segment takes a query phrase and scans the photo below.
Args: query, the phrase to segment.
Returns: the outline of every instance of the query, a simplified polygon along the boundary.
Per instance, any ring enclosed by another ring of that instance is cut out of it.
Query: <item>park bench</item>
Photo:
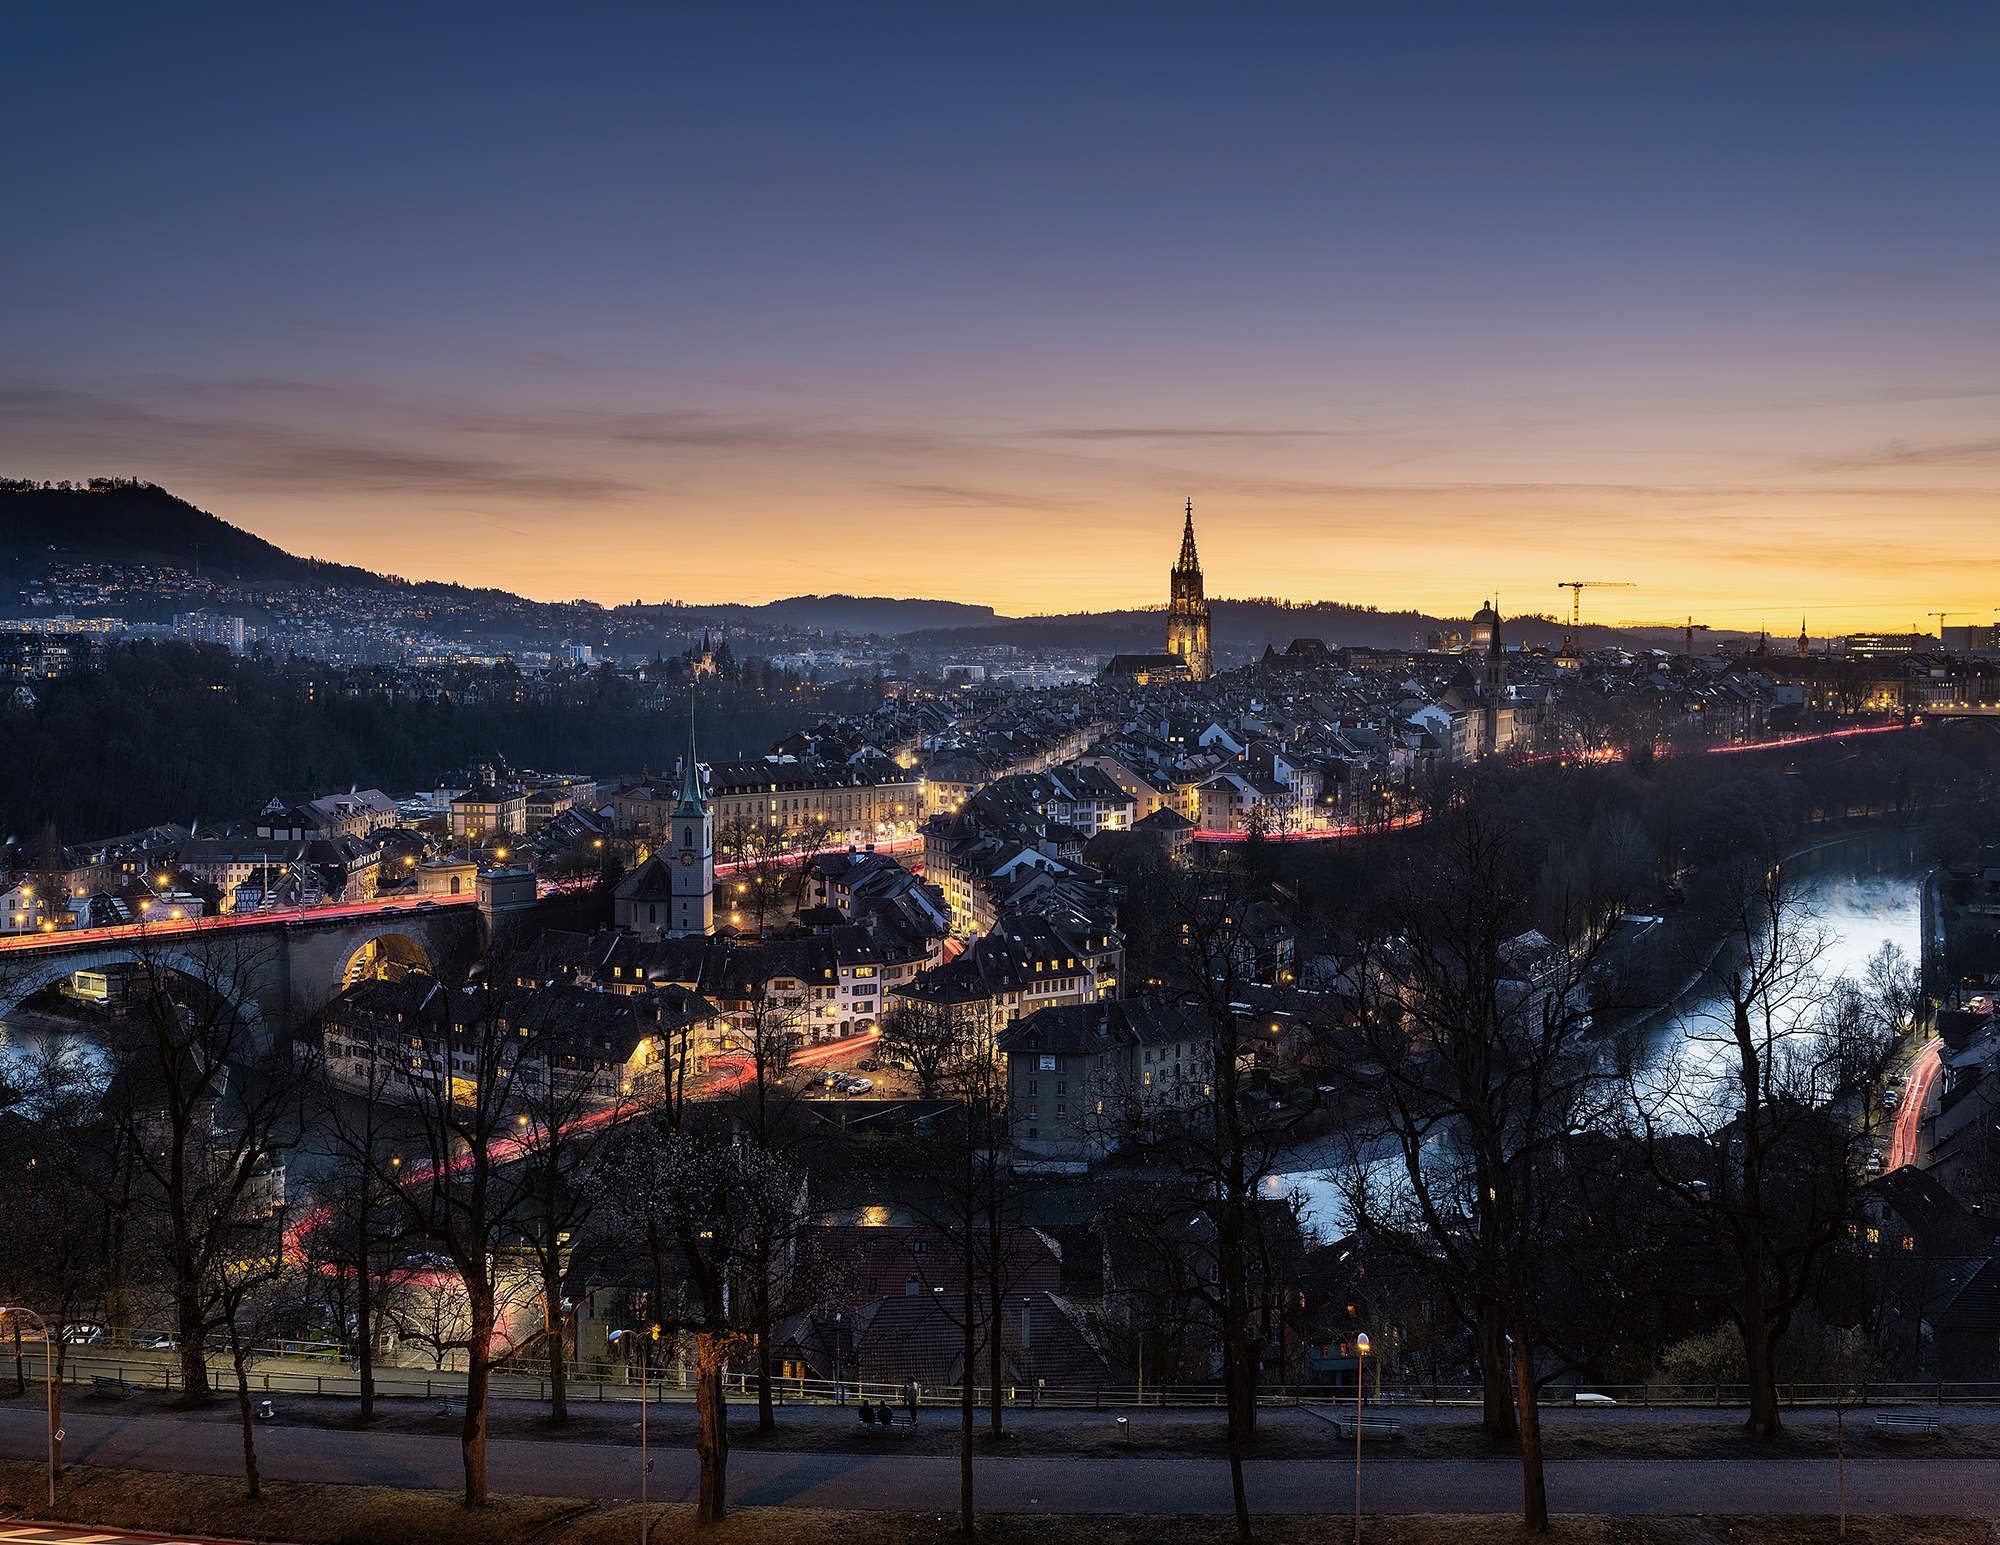
[[[1370,1440],[1399,1438],[1400,1434],[1400,1419],[1375,1416],[1365,1416],[1358,1418],[1347,1418],[1341,1422],[1341,1430],[1344,1437],[1351,1438],[1358,1436]]]
[[[117,1377],[92,1377],[93,1393],[102,1395],[124,1397],[129,1396],[133,1387],[128,1381]]]
[[[1882,1414],[1874,1417],[1872,1425],[1876,1432],[1884,1436],[1928,1436],[1937,1434],[1941,1430],[1937,1418],[1928,1415]]]
[[[464,1416],[467,1402],[465,1397],[447,1397],[442,1399],[437,1414],[441,1416],[452,1415]]]
[[[915,1417],[905,1409],[891,1409],[885,1418],[879,1406],[876,1421],[871,1424],[864,1424],[867,1431],[871,1433],[879,1432],[885,1429],[892,1431],[901,1431],[907,1435],[915,1426]]]

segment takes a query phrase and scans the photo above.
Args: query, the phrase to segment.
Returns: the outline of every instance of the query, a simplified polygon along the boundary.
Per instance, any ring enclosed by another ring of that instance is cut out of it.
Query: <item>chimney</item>
[[[913,1273],[907,1277],[904,1291],[906,1296],[920,1296],[920,1282],[918,1277]]]

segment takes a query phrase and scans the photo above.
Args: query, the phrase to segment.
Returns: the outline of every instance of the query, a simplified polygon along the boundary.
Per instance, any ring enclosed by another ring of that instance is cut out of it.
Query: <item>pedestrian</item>
[[[904,1388],[904,1399],[913,1427],[916,1423],[920,1394],[919,1384],[913,1379],[909,1379]]]

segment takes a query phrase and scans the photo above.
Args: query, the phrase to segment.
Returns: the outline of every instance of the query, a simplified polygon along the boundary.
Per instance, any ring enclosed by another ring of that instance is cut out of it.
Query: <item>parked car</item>
[[[1900,1094],[1894,1089],[1884,1090],[1881,1099],[1881,1104],[1884,1109],[1895,1109],[1900,1103]]]
[[[873,1081],[866,1078],[859,1078],[849,1077],[845,1083],[846,1091],[850,1094],[860,1094],[869,1092],[874,1086]]]
[[[1867,1168],[1870,1174],[1881,1174],[1884,1163],[1882,1154],[1878,1151],[1873,1151],[1868,1155]]]
[[[878,1071],[881,1065],[877,1059],[871,1058],[864,1058],[856,1065],[861,1072],[869,1072]]]

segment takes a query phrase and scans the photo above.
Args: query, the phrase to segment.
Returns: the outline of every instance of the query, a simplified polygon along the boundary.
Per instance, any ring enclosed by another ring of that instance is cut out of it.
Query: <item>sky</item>
[[[14,7],[0,133],[0,477],[143,476],[296,553],[561,599],[757,601],[807,593],[936,596],[1023,614],[1161,603],[1192,498],[1209,595],[1324,599],[1461,616],[1496,592],[1508,613],[1566,608],[1568,578],[1632,583],[1585,596],[1585,617],[1823,633],[1994,620],[2000,595],[2000,5],[1887,3],[895,6],[74,4]]]

